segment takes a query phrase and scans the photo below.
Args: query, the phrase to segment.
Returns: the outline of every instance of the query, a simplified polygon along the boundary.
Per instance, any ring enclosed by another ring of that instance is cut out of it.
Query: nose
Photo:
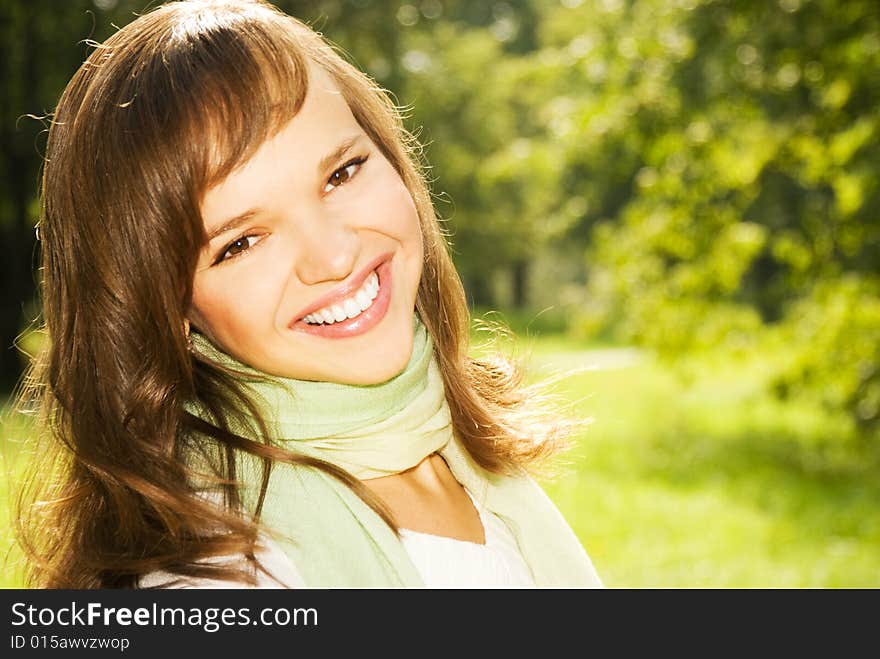
[[[348,277],[356,266],[361,246],[358,232],[343,218],[324,215],[299,223],[296,241],[295,268],[297,276],[303,284],[310,285],[332,280],[341,281]]]

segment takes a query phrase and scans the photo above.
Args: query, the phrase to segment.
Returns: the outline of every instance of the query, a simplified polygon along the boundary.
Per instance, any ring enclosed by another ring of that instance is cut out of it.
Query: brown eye
[[[333,185],[339,185],[345,182],[351,178],[351,174],[349,170],[351,166],[349,166],[334,173],[331,177],[329,183]]]
[[[240,252],[247,248],[247,238],[243,237],[235,241],[231,244],[227,250],[226,254],[230,255],[230,256]]]
[[[356,175],[359,170],[361,165],[367,160],[367,157],[359,157],[350,161],[333,173],[325,186],[324,191],[329,193],[332,189],[347,183]]]
[[[229,260],[238,256],[245,252],[251,247],[258,237],[255,235],[248,235],[238,238],[227,246],[220,255],[216,262],[217,263]]]

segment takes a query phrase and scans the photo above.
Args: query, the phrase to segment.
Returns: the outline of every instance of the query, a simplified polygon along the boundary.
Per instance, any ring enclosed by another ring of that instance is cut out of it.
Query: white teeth
[[[359,314],[361,310],[358,305],[353,299],[347,299],[343,301],[343,306],[348,318],[353,318]]]
[[[302,319],[311,324],[331,324],[356,317],[371,306],[373,300],[377,297],[379,289],[378,275],[373,271],[366,279],[361,288],[353,295],[340,302],[307,315]]]
[[[331,307],[330,309],[334,316],[334,320],[338,322],[347,319],[347,314],[341,305],[337,304]]]

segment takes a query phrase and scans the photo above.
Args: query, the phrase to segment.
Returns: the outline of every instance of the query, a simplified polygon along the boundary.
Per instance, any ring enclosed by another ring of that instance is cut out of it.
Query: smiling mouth
[[[303,320],[310,325],[330,325],[358,317],[372,306],[378,295],[380,287],[378,275],[374,269],[367,277],[361,287],[350,296],[338,302],[306,315]]]
[[[349,281],[319,298],[297,316],[295,321],[289,326],[293,329],[314,330],[328,329],[332,327],[336,330],[357,330],[371,319],[382,316],[387,305],[388,292],[387,288],[390,283],[390,264],[394,252],[388,252],[373,259],[353,277]]]

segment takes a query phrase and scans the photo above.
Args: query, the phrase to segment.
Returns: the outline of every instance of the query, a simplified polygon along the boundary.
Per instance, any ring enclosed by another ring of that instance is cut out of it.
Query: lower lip
[[[343,338],[356,336],[367,332],[374,327],[384,318],[390,303],[390,296],[392,284],[391,277],[391,261],[389,260],[380,265],[376,270],[379,282],[379,291],[371,306],[357,316],[328,325],[312,325],[303,320],[299,320],[291,326],[292,329],[325,338]]]

